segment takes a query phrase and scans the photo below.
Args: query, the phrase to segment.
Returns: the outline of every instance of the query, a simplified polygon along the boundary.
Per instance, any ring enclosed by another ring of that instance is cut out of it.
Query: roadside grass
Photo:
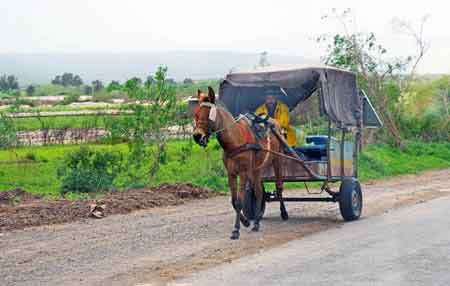
[[[57,169],[62,163],[65,155],[81,147],[78,145],[55,145],[53,146],[27,147],[10,150],[0,150],[0,190],[9,190],[19,187],[29,192],[50,197],[59,197],[60,183],[57,178]],[[222,162],[222,152],[217,142],[213,140],[205,150],[191,141],[175,140],[168,143],[168,155],[166,163],[162,165],[155,178],[147,183],[152,187],[164,183],[190,182],[195,185],[208,187],[218,192],[228,192],[228,186],[226,174]],[[426,170],[435,169],[450,168],[450,143],[410,143],[403,152],[386,145],[376,145],[368,146],[361,155],[359,161],[359,174],[362,181],[373,179],[379,179],[404,174],[413,174]],[[84,145],[97,150],[119,151],[126,154],[128,149],[126,144],[106,145],[96,144]],[[304,183],[286,183],[286,188],[304,188]],[[79,195],[69,194],[69,198],[79,198]],[[268,184],[269,189],[273,188],[273,184]]]
[[[405,174],[414,174],[423,171],[433,169],[446,168],[450,168],[450,143],[426,143],[412,142],[407,145],[403,151],[386,145],[376,145],[368,146],[361,155],[359,160],[360,178],[362,181],[370,179],[379,179],[387,177]]]

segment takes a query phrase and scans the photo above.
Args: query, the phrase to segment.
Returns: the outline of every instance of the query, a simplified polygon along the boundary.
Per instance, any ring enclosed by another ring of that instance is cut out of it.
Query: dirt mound
[[[133,189],[125,191],[118,191],[110,193],[100,199],[92,200],[68,200],[64,199],[52,200],[46,200],[41,197],[29,194],[20,189],[4,192],[0,192],[0,232],[16,229],[21,229],[26,227],[43,225],[65,223],[92,217],[92,213],[96,206],[102,206],[101,217],[116,214],[125,214],[137,210],[164,206],[177,205],[193,199],[202,199],[214,196],[210,190],[196,187],[190,184],[165,184],[155,188],[145,189]]]
[[[28,203],[32,201],[41,199],[42,197],[40,196],[28,193],[23,190],[19,188],[10,191],[6,191],[0,192],[0,205],[16,205],[22,203]]]

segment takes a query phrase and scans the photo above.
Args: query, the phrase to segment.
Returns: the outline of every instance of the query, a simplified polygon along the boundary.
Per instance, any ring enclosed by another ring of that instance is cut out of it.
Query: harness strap
[[[225,152],[225,156],[229,158],[235,157],[237,155],[244,152],[252,150],[254,151],[258,151],[262,149],[262,147],[258,144],[249,144],[247,143],[233,150]]]
[[[253,144],[256,142],[252,139],[251,135],[248,130],[245,130],[245,127],[240,123],[242,122],[238,122],[237,125],[240,131],[240,132],[244,139],[247,144]]]

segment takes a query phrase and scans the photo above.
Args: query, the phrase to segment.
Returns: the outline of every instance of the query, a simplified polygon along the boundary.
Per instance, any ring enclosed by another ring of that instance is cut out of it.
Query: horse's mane
[[[217,99],[215,104],[216,106],[224,111],[232,118],[234,118],[234,117],[228,110],[222,101],[218,100]]]

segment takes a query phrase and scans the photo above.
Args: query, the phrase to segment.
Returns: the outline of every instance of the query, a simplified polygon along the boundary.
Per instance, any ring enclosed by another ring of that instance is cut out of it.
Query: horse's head
[[[195,115],[195,126],[193,134],[193,137],[196,143],[203,147],[207,147],[209,137],[211,134],[215,120],[216,120],[217,110],[215,104],[215,95],[214,90],[210,87],[208,87],[208,93],[205,93],[200,90],[199,89],[197,93],[198,97],[198,105],[194,113]]]

